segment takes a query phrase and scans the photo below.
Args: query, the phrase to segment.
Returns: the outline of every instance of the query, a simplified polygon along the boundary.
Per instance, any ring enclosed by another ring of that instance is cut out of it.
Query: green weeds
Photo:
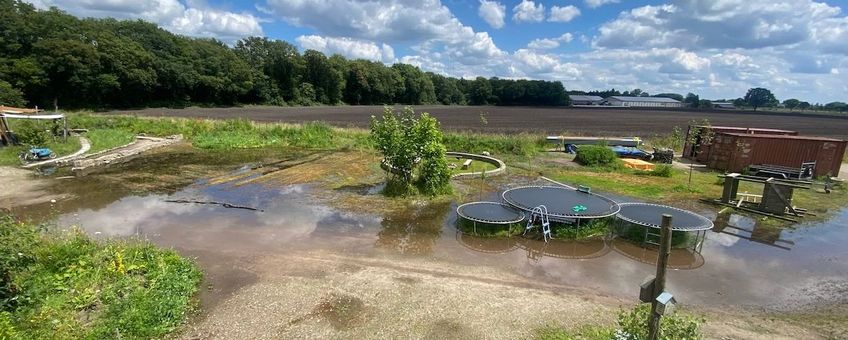
[[[202,274],[194,263],[169,250],[163,250],[145,242],[106,241],[102,242],[92,240],[77,230],[59,234],[47,233],[30,224],[17,222],[7,215],[0,218],[0,273],[2,277],[2,305],[0,311],[0,337],[36,339],[41,338],[144,338],[159,337],[171,332],[181,325],[194,304],[193,299]]]
[[[650,304],[640,304],[629,310],[619,311],[617,327],[609,327],[590,325],[583,326],[574,331],[568,330],[561,327],[547,326],[536,331],[536,338],[540,340],[570,340],[574,339],[599,340],[619,339],[624,340],[640,340],[648,338],[648,330],[647,323],[650,312]],[[699,339],[703,337],[700,330],[700,325],[706,321],[702,318],[690,315],[684,312],[674,312],[666,315],[662,318],[658,339],[666,340],[689,339]]]

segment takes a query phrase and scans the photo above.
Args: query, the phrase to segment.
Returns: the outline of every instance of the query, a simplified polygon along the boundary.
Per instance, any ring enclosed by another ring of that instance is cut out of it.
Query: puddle
[[[381,215],[355,213],[334,209],[315,194],[318,189],[308,184],[233,183],[210,180],[224,175],[249,173],[271,157],[262,151],[214,155],[180,150],[153,154],[87,177],[61,180],[62,185],[54,190],[72,197],[55,203],[18,208],[13,213],[35,219],[55,218],[60,226],[77,225],[96,237],[141,237],[196,258],[206,272],[210,287],[201,296],[205,308],[257,279],[249,267],[256,256],[319,250],[351,257],[387,257],[401,262],[417,256],[463,264],[502,268],[539,281],[586,287],[605,294],[636,299],[639,284],[655,271],[656,252],[623,240],[604,238],[569,242],[557,240],[550,243],[522,238],[490,239],[456,233],[456,203],[418,203]],[[758,225],[757,220],[735,214],[719,215],[699,254],[678,249],[671,254],[668,287],[682,304],[723,305],[745,305],[777,309],[816,304],[844,294],[848,279],[848,208],[826,221],[784,229]],[[332,296],[316,310],[339,328],[360,316],[348,317],[346,306],[355,311],[362,308],[353,299]],[[170,200],[213,201],[256,208],[260,210],[233,209],[220,205],[166,202]],[[374,186],[340,189],[341,194],[373,194]],[[498,200],[497,191],[479,195],[482,199]],[[415,285],[411,278],[397,277],[398,284]],[[363,268],[338,268],[339,272],[357,271]],[[327,273],[301,273],[306,276],[319,277]],[[704,216],[716,216],[715,212],[707,210]]]

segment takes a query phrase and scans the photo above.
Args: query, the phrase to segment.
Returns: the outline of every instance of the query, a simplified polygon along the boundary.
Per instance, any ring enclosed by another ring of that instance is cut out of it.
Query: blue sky
[[[560,80],[569,89],[639,88],[650,93],[671,92],[682,93],[693,92],[710,99],[741,97],[749,87],[768,87],[781,99],[796,98],[813,102],[848,101],[848,22],[846,1],[778,0],[671,0],[663,1],[605,0],[556,1],[442,0],[265,0],[243,1],[219,0],[31,0],[39,8],[54,6],[81,17],[142,18],[178,34],[202,37],[214,37],[229,43],[254,34],[288,41],[299,47],[388,63],[406,62],[430,71],[458,77],[491,77]]]

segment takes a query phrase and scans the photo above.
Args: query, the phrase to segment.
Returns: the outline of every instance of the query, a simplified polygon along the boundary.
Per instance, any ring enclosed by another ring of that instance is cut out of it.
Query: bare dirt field
[[[670,133],[674,126],[685,128],[692,121],[706,119],[713,125],[786,129],[797,131],[804,134],[848,139],[848,116],[768,112],[711,110],[684,110],[601,108],[510,107],[484,106],[414,106],[415,112],[428,112],[438,119],[446,129],[506,133],[529,132],[561,133],[565,132],[584,135],[662,135]],[[103,114],[125,114],[145,116],[160,116],[223,119],[240,117],[263,122],[293,122],[322,121],[340,126],[368,127],[370,116],[381,114],[383,106],[272,107],[264,106],[248,106],[250,107],[173,109],[157,108],[137,110],[111,111]],[[481,118],[481,113],[485,117],[486,123]]]

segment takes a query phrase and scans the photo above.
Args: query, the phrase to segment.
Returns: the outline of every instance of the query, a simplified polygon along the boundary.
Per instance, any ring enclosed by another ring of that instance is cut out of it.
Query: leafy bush
[[[654,169],[654,170],[649,173],[653,176],[664,177],[669,178],[673,176],[673,169],[672,165],[668,164],[657,164]]]
[[[402,196],[414,193],[411,184],[415,185],[420,192],[430,195],[449,193],[450,189],[449,183],[450,173],[445,156],[446,149],[443,143],[443,137],[438,121],[431,117],[426,112],[417,117],[411,108],[407,108],[400,115],[396,115],[392,109],[387,107],[381,119],[372,116],[371,125],[371,138],[378,150],[383,154],[385,162],[396,170],[389,172],[390,176],[384,195]]]
[[[664,315],[660,322],[660,326],[659,339],[667,339],[671,340],[686,339],[701,339],[700,328],[700,324],[704,322],[703,318],[698,318],[678,312]],[[650,314],[651,304],[641,304],[629,311],[622,311],[618,317],[618,323],[619,329],[616,333],[616,339],[640,340],[648,338],[648,321]]]
[[[595,145],[582,145],[577,150],[577,154],[574,160],[582,165],[596,167],[611,167],[615,168],[620,166],[620,161],[614,151],[605,146]]]
[[[39,146],[45,145],[50,137],[41,124],[28,120],[22,120],[16,124],[17,126],[14,131],[19,143]]]

